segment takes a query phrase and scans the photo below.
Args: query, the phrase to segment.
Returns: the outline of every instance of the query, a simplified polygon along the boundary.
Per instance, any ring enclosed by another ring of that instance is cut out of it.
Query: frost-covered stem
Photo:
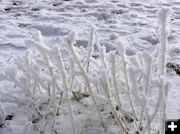
[[[53,126],[51,126],[52,128],[52,132],[56,132],[55,128],[56,120],[55,119],[56,117],[52,119],[53,121],[51,125]]]
[[[31,82],[30,67],[31,61],[30,59],[31,55],[30,57],[30,53],[29,50],[26,54],[27,58],[26,56],[27,60],[26,58],[27,70],[27,72],[25,72],[28,79],[27,82],[28,80],[28,84],[32,83]],[[30,85],[29,87],[29,85],[27,86],[25,88],[27,92],[27,94],[28,92],[31,97],[33,93],[32,94],[33,90],[31,93],[31,90],[29,90]],[[27,83],[26,82],[26,84],[27,84]]]
[[[164,134],[165,129],[164,124],[164,122],[166,118],[165,110],[166,106],[165,102],[166,100],[167,95],[166,90],[164,86],[164,78],[161,78],[165,76],[165,74],[166,68],[165,70],[166,62],[166,48],[168,44],[168,39],[167,41],[169,29],[168,28],[168,23],[170,16],[170,9],[164,8],[162,9],[161,10],[159,15],[160,21],[160,45],[159,54],[160,52],[159,58],[160,70],[159,70],[161,80],[159,88],[159,94],[156,107],[154,112],[151,116],[150,118],[150,122],[152,122],[154,120],[155,116],[156,115],[158,111],[162,104],[162,108],[163,114],[162,112],[161,127],[161,134]],[[147,125],[144,130],[145,132],[147,128]]]
[[[102,80],[101,81],[102,85],[101,83],[103,89],[105,90],[105,94],[108,100],[108,104],[109,103],[113,113],[115,116],[118,122],[118,124],[122,129],[125,133],[126,134],[128,134],[128,130],[126,124],[124,124],[124,123],[118,115],[118,114],[113,105],[111,101],[109,96],[108,95],[106,91],[107,89],[105,88],[107,88],[104,84]]]
[[[162,111],[161,123],[160,134],[164,134],[165,130],[165,126],[164,123],[166,119],[166,115],[165,111],[166,107],[166,99],[168,92],[168,91],[170,87],[169,88],[169,83],[164,81],[164,80],[162,77],[161,80],[159,88],[159,94],[157,102],[155,109],[155,110],[151,116],[149,118],[149,124],[151,124],[158,112],[159,108],[163,108],[161,109]],[[147,124],[143,132],[143,134],[145,133],[148,127],[148,124]],[[165,90],[165,92],[162,91]]]
[[[25,89],[25,93],[27,96],[29,100],[30,102],[31,100],[31,104],[35,111],[39,116],[43,117],[43,115],[39,109],[39,107],[37,107],[37,105],[33,97],[33,96],[28,88],[27,83],[23,83],[16,79],[16,78],[13,74],[13,73],[8,74],[10,73],[7,74],[10,79],[17,85],[21,88],[24,89]],[[17,100],[17,97],[13,97],[16,98]],[[19,98],[18,99],[19,101]]]
[[[74,59],[74,60],[81,72],[84,78],[87,85],[88,90],[90,94],[92,101],[93,102],[95,107],[96,107],[97,111],[102,122],[102,125],[105,127],[104,121],[99,109],[95,98],[93,94],[93,92],[91,88],[87,73],[86,72],[82,66],[79,59],[78,58],[76,53],[75,52],[74,48],[73,48],[75,40],[74,34],[76,34],[72,32],[71,34],[70,32],[70,39],[66,41],[68,42],[67,43],[68,47],[67,45],[69,51],[69,55],[70,53]],[[74,38],[74,39],[72,39],[71,38],[72,35],[72,38]]]
[[[161,128],[160,131],[161,129],[161,134],[164,134],[165,132],[165,123],[164,123],[166,120],[166,102],[168,93],[170,86],[169,82],[168,81],[164,82],[163,86],[164,86],[163,90],[164,88],[162,103],[162,118],[161,122],[162,120],[161,124]]]
[[[128,91],[128,95],[130,100],[130,104],[133,112],[134,117],[137,121],[137,118],[135,110],[133,101],[130,87],[129,82],[129,80],[127,70],[127,65],[125,64],[127,64],[124,60],[123,62],[124,65],[125,69],[124,67],[125,71],[124,69],[125,77],[126,84]]]
[[[159,56],[160,60],[159,58],[160,62],[160,75],[165,75],[165,74],[166,68],[165,70],[166,62],[166,48],[168,44],[168,31],[169,33],[168,25],[170,18],[170,9],[166,8],[162,8],[159,15],[160,23],[160,48],[159,52],[160,54]]]
[[[38,50],[39,50],[42,55],[42,56],[44,59],[46,64],[51,77],[52,83],[52,94],[51,98],[53,105],[53,116],[56,116],[57,115],[57,111],[56,98],[56,89],[58,90],[61,95],[61,90],[58,85],[58,83],[55,77],[55,75],[53,71],[53,68],[49,59],[49,57],[47,53],[48,53],[48,49],[45,44],[44,41],[43,37],[39,31],[38,33],[38,43],[36,44],[35,45]]]
[[[47,54],[45,54],[44,57],[49,71],[51,76],[52,82],[52,96],[51,97],[53,105],[53,116],[56,116],[57,112],[56,99],[56,93],[55,88],[56,86],[58,90],[59,88],[59,87],[55,78],[55,76],[52,68],[50,64],[49,57],[48,58]]]
[[[142,119],[144,114],[144,110],[145,110],[147,106],[147,102],[148,92],[150,87],[151,81],[152,66],[152,57],[147,53],[142,53],[144,54],[145,66],[145,71],[144,82],[145,96],[146,96],[145,98],[145,102],[143,106],[142,105],[141,115],[140,113],[141,117],[140,115],[139,129],[140,129],[142,123]],[[149,114],[147,113],[146,113],[147,115]]]
[[[104,68],[107,69],[107,64],[108,66],[107,60],[105,58],[105,48],[103,45],[102,48],[98,42],[98,45],[100,53],[100,58],[102,62]],[[106,94],[107,92],[109,99],[111,96],[111,94],[109,89],[110,89],[109,87],[109,83],[107,79],[107,77],[104,77],[108,88],[107,89]],[[107,74],[103,74],[104,76]]]
[[[55,77],[55,75],[53,71],[53,67],[51,65],[48,55],[44,55],[46,56],[44,57],[47,65],[47,67],[50,73],[52,80],[53,83],[56,88],[60,91],[60,89],[58,85],[58,83]]]
[[[59,111],[60,107],[59,107],[61,104],[63,95],[63,91],[62,93],[61,91],[59,101],[57,109],[57,113],[59,116]]]
[[[75,76],[74,71],[74,63],[73,59],[70,59],[70,78],[68,86],[69,84],[69,90],[72,91],[74,80]]]
[[[38,108],[35,101],[31,96],[30,98],[32,102],[31,102],[34,109],[38,115],[38,116],[43,117],[43,112],[42,114],[39,108],[39,106]]]
[[[162,106],[162,112],[161,119],[162,117],[161,122],[160,134],[164,134],[165,132],[165,123],[164,123],[166,120],[166,111],[165,113],[166,109],[166,96],[163,92]]]
[[[88,53],[87,57],[88,55],[87,60],[87,66],[86,71],[89,72],[90,60],[93,49],[94,43],[94,29],[93,26],[90,30],[90,33],[88,45]]]
[[[121,112],[123,116],[124,119],[124,116],[125,118],[124,113],[121,100],[120,99],[118,89],[116,75],[116,70],[115,61],[115,57],[113,53],[111,56],[112,73],[112,78],[115,90],[116,93],[115,94],[116,99],[119,106]]]
[[[69,89],[67,85],[67,79],[66,75],[67,77],[63,62],[61,56],[62,58],[61,53],[61,52],[59,48],[57,50],[58,59],[59,67],[60,73],[61,71],[63,85],[64,91],[66,98],[68,101],[68,106],[70,113],[71,121],[72,125],[71,123],[73,130],[73,134],[76,134],[75,124],[74,120],[73,111],[72,103],[71,102],[69,93]]]
[[[102,64],[103,64],[106,69],[107,67],[107,65],[105,57],[105,47],[104,46],[100,46],[100,44],[98,44],[100,54],[100,58],[102,62]]]
[[[61,95],[61,90],[58,85],[58,83],[55,77],[55,75],[53,71],[53,66],[52,68],[51,64],[48,53],[49,53],[49,49],[46,45],[43,38],[42,34],[39,32],[38,33],[38,42],[34,42],[36,43],[34,44],[37,49],[39,50],[43,57],[46,63],[48,70],[50,73],[52,80],[53,83],[58,90]]]
[[[123,69],[125,79],[126,87],[128,91],[128,95],[130,102],[130,103],[132,110],[134,118],[137,120],[137,118],[134,106],[132,95],[130,85],[128,73],[127,62],[126,58],[127,59],[125,52],[125,49],[122,43],[122,42],[119,41],[118,44],[119,45],[118,50],[121,57],[122,57]]]
[[[144,97],[145,96],[141,97],[140,96],[138,90],[138,81],[136,77],[134,76],[136,76],[135,71],[133,67],[130,67],[129,70],[130,77],[132,82],[132,86],[131,84],[134,94],[133,92],[135,99],[137,99],[142,108],[141,114],[140,115],[139,124],[137,128],[138,129],[140,129],[136,131],[140,131],[143,118],[144,110],[145,109],[144,100],[143,101]]]
[[[155,109],[153,113],[149,118],[149,122],[151,123],[154,119],[157,114],[162,102],[163,95],[162,91],[163,93],[162,88],[163,90],[163,83],[164,83],[162,79],[160,80],[159,91],[158,96],[157,103],[155,107]],[[145,133],[147,128],[148,128],[148,124],[147,124],[143,132],[145,132],[143,134]]]
[[[142,122],[144,114],[144,108],[146,107],[142,106],[141,108],[142,108],[139,121],[138,130],[139,132],[142,126]]]
[[[149,117],[149,113],[147,109],[146,110],[146,115],[147,119],[146,117],[147,121],[147,133],[150,134],[151,134],[151,123]]]
[[[55,75],[53,71],[53,67],[52,66],[48,55],[49,51],[49,49],[45,44],[42,34],[39,31],[37,34],[37,41],[34,42],[34,45],[39,51],[42,55],[42,56],[44,59],[47,66],[47,68],[50,74],[52,82],[52,94],[51,99],[54,106],[53,107],[53,116],[56,116],[57,112],[56,97],[56,89],[58,90],[61,95],[61,90],[58,85],[58,83],[55,77]],[[31,43],[31,42],[32,41],[28,42]]]
[[[148,96],[148,92],[150,87],[151,82],[151,78],[152,66],[152,58],[148,53],[144,53],[144,58],[146,62],[145,67],[145,82],[144,83],[145,95]]]
[[[168,38],[169,30],[168,25],[170,18],[170,9],[168,8],[162,8],[159,15],[160,23],[160,53],[159,57],[160,63],[160,74],[161,76],[165,76],[166,68],[165,70],[166,64],[166,48],[168,44]],[[164,85],[164,79],[163,82],[163,86],[161,87],[162,93],[162,117],[161,121],[162,119],[161,126],[161,134],[164,134],[165,133],[165,129],[164,122],[166,118],[165,110],[166,108],[166,103],[167,93],[166,89]]]

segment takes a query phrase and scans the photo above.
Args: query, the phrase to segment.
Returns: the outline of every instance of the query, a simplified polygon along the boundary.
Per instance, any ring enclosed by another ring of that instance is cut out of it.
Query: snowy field
[[[22,57],[30,47],[25,41],[33,38],[36,34],[37,30],[41,32],[48,47],[52,47],[59,44],[55,41],[60,37],[65,38],[70,31],[76,31],[79,37],[76,44],[77,47],[87,47],[89,34],[93,25],[95,27],[96,35],[100,40],[100,44],[103,45],[108,53],[116,49],[111,41],[119,36],[120,38],[128,41],[129,45],[126,51],[126,56],[132,56],[139,52],[146,50],[151,53],[155,53],[157,46],[159,46],[159,30],[158,13],[162,7],[171,7],[173,12],[171,16],[170,27],[170,35],[168,38],[169,43],[167,47],[167,63],[173,63],[180,64],[180,0],[98,0],[21,0],[13,3],[13,0],[0,0],[0,109],[4,109],[5,115],[13,115],[12,119],[7,121],[5,126],[0,126],[0,134],[41,134],[36,132],[30,122],[29,118],[31,114],[26,104],[23,103],[23,97],[21,101],[16,101],[15,96],[21,98],[22,93],[16,92],[16,85],[6,79],[4,75],[8,68],[16,70],[15,65],[17,61],[17,57]],[[168,119],[176,119],[180,118],[180,76],[175,71],[167,69],[167,78],[171,83],[171,87],[167,99],[166,115]],[[89,97],[82,101],[83,104],[73,101],[74,113],[76,115],[76,120],[77,130],[85,126],[88,119],[99,117],[91,117],[94,113],[88,105]],[[62,114],[61,113],[57,122],[60,123],[57,134],[71,134],[69,119],[66,114],[66,103],[62,102],[65,108],[61,108]],[[90,125],[81,133],[96,134],[105,133],[98,126],[99,122],[95,120],[92,120]],[[120,133],[115,130],[119,128],[112,126],[113,131],[109,126],[107,133]],[[90,116],[85,121],[84,116],[88,115]],[[41,119],[41,124],[45,123]],[[102,114],[106,114],[107,110]],[[109,119],[110,123],[113,120]],[[12,97],[15,92],[14,98]]]

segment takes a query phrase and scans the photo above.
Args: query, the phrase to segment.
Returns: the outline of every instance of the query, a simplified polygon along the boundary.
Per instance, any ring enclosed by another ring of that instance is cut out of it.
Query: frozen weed
[[[136,53],[133,57],[125,54],[128,43],[117,37],[113,39],[117,52],[111,51],[113,52],[106,53],[104,46],[101,46],[99,42],[94,39],[95,31],[92,27],[90,33],[89,42],[87,48],[79,48],[75,46],[77,38],[78,38],[76,32],[70,32],[68,36],[63,38],[57,38],[56,41],[57,45],[50,47],[46,44],[40,32],[33,39],[26,42],[28,46],[31,46],[24,57],[17,59],[17,70],[9,69],[6,74],[9,80],[14,82],[18,90],[24,93],[22,98],[23,98],[25,104],[29,105],[29,109],[31,114],[30,120],[31,120],[35,130],[40,133],[61,133],[58,127],[58,123],[61,118],[66,118],[66,113],[67,115],[71,129],[67,133],[82,133],[86,131],[93,130],[108,132],[114,130],[128,134],[129,133],[152,133],[152,128],[151,124],[154,122],[155,118],[160,120],[159,127],[156,132],[160,131],[162,134],[164,131],[164,121],[166,117],[165,112],[167,95],[170,85],[166,77],[165,69],[166,61],[166,53],[167,39],[168,35],[166,30],[168,30],[167,26],[169,18],[169,9],[162,9],[160,15],[161,24],[160,37],[160,55],[157,57],[145,51]],[[80,125],[81,130],[77,130],[77,122],[82,122],[77,120],[78,113],[75,114],[75,105],[77,102],[84,106],[83,103],[86,102],[87,109],[81,112],[87,111],[88,116],[82,116],[85,118],[86,122]],[[4,120],[3,114],[1,109],[0,118],[0,124],[2,124]],[[93,121],[99,120],[99,126],[94,127]],[[95,50],[93,48],[96,43],[96,57],[92,57]],[[92,120],[86,120],[90,118],[89,113],[93,112]],[[119,130],[108,128],[113,125]],[[86,55],[79,55],[83,50]],[[68,121],[63,122],[65,125]]]

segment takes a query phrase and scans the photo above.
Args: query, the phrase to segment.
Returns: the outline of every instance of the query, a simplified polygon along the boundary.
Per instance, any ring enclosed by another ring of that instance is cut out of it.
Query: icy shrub
[[[129,57],[125,54],[128,43],[125,41],[117,37],[114,41],[115,45],[117,51],[112,51],[106,54],[105,47],[101,45],[95,37],[95,30],[92,28],[90,33],[88,47],[84,48],[75,46],[77,38],[77,34],[71,31],[67,37],[60,38],[60,37],[53,41],[51,47],[46,44],[40,32],[31,40],[26,41],[27,46],[31,46],[24,57],[17,59],[16,70],[8,70],[6,74],[8,78],[14,82],[17,89],[22,94],[21,98],[28,107],[31,115],[29,119],[32,123],[36,132],[41,133],[84,133],[92,131],[107,133],[146,133],[159,132],[163,133],[164,129],[165,109],[167,93],[170,87],[165,73],[167,36],[166,31],[167,28],[164,20],[168,20],[168,9],[162,9],[161,14],[162,25],[160,35],[160,56],[158,57],[145,51],[136,53],[133,57]],[[63,128],[65,126],[71,129]]]

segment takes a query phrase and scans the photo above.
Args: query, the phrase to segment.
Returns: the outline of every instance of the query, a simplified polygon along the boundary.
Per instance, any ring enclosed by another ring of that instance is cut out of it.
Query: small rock
[[[116,111],[119,111],[119,106],[117,104],[116,109]]]
[[[173,70],[177,73],[176,74],[180,76],[180,65],[176,63],[172,63],[170,62],[168,63],[167,63],[166,67],[169,69]]]
[[[12,8],[6,8],[3,10],[8,11],[12,10],[10,9]]]
[[[15,116],[11,114],[10,114],[6,116],[5,120],[13,120],[11,119]]]
[[[35,123],[37,123],[41,120],[38,118],[36,118],[32,120],[33,125]]]
[[[13,2],[12,6],[13,5],[17,6],[18,4],[16,2]]]
[[[40,9],[38,8],[32,8],[31,11],[40,11]]]
[[[31,24],[20,23],[19,22],[18,27],[23,28],[29,26]]]
[[[62,2],[58,2],[60,3],[55,3],[51,5],[53,6],[58,6],[62,4]]]
[[[6,125],[2,123],[1,125],[0,123],[0,128],[4,128],[5,126]]]

